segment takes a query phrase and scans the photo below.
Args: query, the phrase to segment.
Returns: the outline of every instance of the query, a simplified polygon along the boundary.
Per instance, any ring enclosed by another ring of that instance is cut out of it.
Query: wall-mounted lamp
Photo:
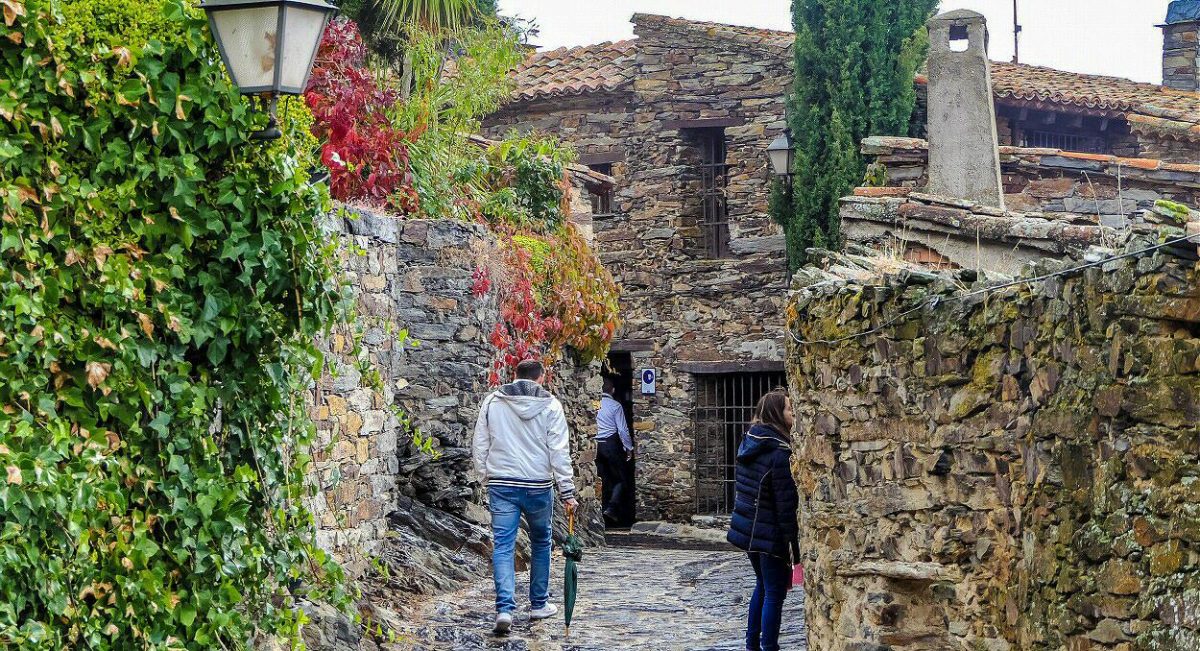
[[[325,27],[338,8],[321,0],[206,0],[200,5],[207,15],[223,61],[234,83],[242,94],[258,96],[266,106],[270,117],[267,128],[252,135],[256,139],[272,139],[280,137],[275,114],[276,103],[279,95],[298,95],[304,92]]]
[[[778,176],[788,176],[792,175],[795,153],[789,130],[786,130],[768,146],[767,151],[774,174]]]

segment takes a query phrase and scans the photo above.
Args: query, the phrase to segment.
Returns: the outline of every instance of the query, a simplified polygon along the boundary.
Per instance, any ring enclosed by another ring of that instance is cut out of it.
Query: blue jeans
[[[756,586],[749,604],[749,611],[746,638],[746,648],[751,651],[776,651],[780,650],[779,637],[783,605],[790,585],[792,569],[784,559],[768,554],[752,552],[748,554],[756,576]]]
[[[522,513],[526,519],[531,545],[530,601],[532,610],[544,607],[548,599],[551,555],[553,503],[553,488],[537,489],[496,486],[488,489],[494,543],[493,550],[493,567],[497,613],[516,612],[514,553]]]

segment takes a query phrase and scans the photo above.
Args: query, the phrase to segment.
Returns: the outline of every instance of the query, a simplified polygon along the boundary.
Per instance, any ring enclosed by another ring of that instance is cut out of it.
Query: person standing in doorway
[[[540,361],[528,360],[520,363],[516,370],[517,381],[502,386],[483,399],[475,428],[472,449],[475,472],[487,487],[493,534],[493,568],[497,610],[494,632],[499,635],[508,634],[516,611],[514,553],[516,540],[522,515],[526,518],[531,547],[530,614],[532,620],[547,619],[557,613],[557,607],[548,602],[553,512],[553,488],[556,483],[566,512],[572,513],[577,506],[569,446],[569,431],[561,402],[540,385],[546,371]]]
[[[633,444],[623,406],[614,398],[615,384],[611,378],[606,377],[603,382],[603,393],[597,417],[597,469],[602,481],[602,502],[605,521],[609,526],[624,524],[628,518],[627,508],[629,484],[628,477],[634,450]]]
[[[777,651],[784,600],[791,585],[792,567],[800,562],[797,515],[798,493],[791,471],[790,437],[794,421],[789,398],[782,390],[775,390],[763,397],[758,403],[753,424],[740,445],[735,462],[736,495],[734,509],[727,541],[747,552],[756,578],[756,585],[750,601],[745,641],[747,651]]]

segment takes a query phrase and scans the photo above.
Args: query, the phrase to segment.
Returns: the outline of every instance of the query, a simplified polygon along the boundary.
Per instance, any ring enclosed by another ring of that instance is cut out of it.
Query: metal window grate
[[[1048,131],[1025,131],[1024,136],[1024,147],[1051,148],[1080,153],[1107,153],[1107,144],[1104,138],[1090,135],[1072,134]]]
[[[726,189],[728,184],[728,173],[729,167],[726,161],[727,153],[724,128],[700,129],[697,134],[701,155],[700,163],[702,216],[700,225],[704,235],[706,253],[709,257],[720,258],[728,256],[730,238]]]
[[[734,466],[737,450],[745,433],[749,429],[758,401],[768,392],[785,384],[786,377],[783,372],[741,373],[697,376],[697,397],[694,423],[695,433],[697,515],[725,515],[731,513],[734,499]]]

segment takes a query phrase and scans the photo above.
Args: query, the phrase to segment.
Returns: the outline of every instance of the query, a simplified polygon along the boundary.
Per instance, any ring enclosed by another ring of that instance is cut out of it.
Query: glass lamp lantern
[[[767,149],[768,156],[774,173],[778,176],[789,176],[792,172],[794,161],[794,150],[789,131],[786,131],[771,142]]]
[[[243,94],[259,96],[267,104],[270,117],[268,128],[254,136],[261,139],[279,137],[275,116],[275,105],[279,95],[299,95],[305,90],[317,50],[326,25],[338,8],[321,0],[205,0],[200,7],[206,12],[223,61],[233,82]]]

